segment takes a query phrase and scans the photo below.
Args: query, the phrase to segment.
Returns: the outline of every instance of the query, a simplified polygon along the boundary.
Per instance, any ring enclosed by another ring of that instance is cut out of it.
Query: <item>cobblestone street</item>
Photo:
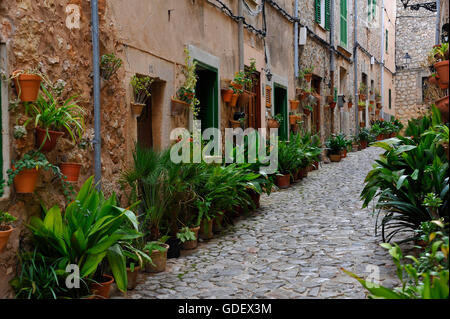
[[[280,191],[261,199],[261,209],[227,229],[223,234],[207,242],[200,243],[195,251],[187,251],[178,259],[169,259],[166,272],[152,275],[144,274],[140,275],[138,287],[127,296],[131,298],[334,298],[365,298],[364,290],[360,284],[340,271],[340,266],[365,277],[372,271],[369,265],[379,266],[379,274],[382,285],[393,286],[395,282],[393,264],[387,251],[379,246],[380,238],[374,235],[375,218],[369,210],[362,210],[359,198],[364,179],[374,160],[381,153],[380,149],[372,147],[362,151],[350,154],[342,162],[322,165],[320,170],[311,172],[308,177],[287,190]]]

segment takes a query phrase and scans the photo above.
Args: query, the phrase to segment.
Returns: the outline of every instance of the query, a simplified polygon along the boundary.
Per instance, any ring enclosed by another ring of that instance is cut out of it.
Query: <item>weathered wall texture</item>
[[[427,77],[431,74],[425,65],[427,55],[430,51],[435,43],[435,34],[436,14],[421,8],[418,12],[408,9],[405,10],[400,0],[398,0],[397,4],[396,43],[396,63],[400,67],[397,71],[396,82],[396,115],[405,123],[410,119],[424,114],[429,110],[429,106],[423,103],[422,94],[422,78]],[[411,63],[406,67],[403,58],[407,52],[411,57]],[[411,4],[420,3],[420,1],[410,1]]]

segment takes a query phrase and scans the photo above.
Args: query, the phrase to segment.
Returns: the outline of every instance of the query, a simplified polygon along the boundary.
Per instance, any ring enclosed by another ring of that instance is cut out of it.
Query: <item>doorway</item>
[[[315,134],[319,134],[320,130],[320,110],[321,102],[320,98],[318,98],[313,110],[312,114],[311,131],[311,132]],[[317,95],[320,96],[321,92],[321,78],[317,76],[313,75],[312,81],[311,85]]]
[[[247,115],[247,123],[246,127],[257,129],[261,128],[261,96],[260,77],[260,73],[259,72],[252,74],[253,83],[253,87],[251,89],[247,88],[249,91],[251,97],[250,98],[248,105],[246,105],[244,111]]]
[[[287,99],[287,90],[286,88],[275,83],[274,86],[274,107],[275,115],[280,114],[282,115],[283,119],[279,129],[279,134],[280,140],[288,140],[288,122]]]
[[[201,121],[201,129],[202,133],[206,128],[219,128],[218,103],[218,70],[198,61],[196,73],[198,78],[196,86],[196,95],[200,102],[198,107],[199,111],[197,119]]]

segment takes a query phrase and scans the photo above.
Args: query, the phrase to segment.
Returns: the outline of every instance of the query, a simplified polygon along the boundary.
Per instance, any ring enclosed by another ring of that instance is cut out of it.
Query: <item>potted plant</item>
[[[297,115],[293,112],[289,112],[289,124],[291,125],[295,125],[297,120]]]
[[[10,225],[18,219],[6,212],[0,211],[0,254],[4,251],[7,244],[9,240],[9,238],[14,228]]]
[[[359,97],[360,101],[366,101],[367,99],[367,87],[364,82],[361,82],[359,88]]]
[[[313,111],[313,107],[309,104],[303,106],[303,111],[306,116],[309,116]]]
[[[444,97],[436,100],[435,103],[436,106],[439,110],[445,123],[445,119],[447,119],[448,121],[449,115],[449,97],[448,95]]]
[[[150,273],[155,273],[164,272],[166,267],[167,258],[167,254],[169,246],[166,242],[169,238],[169,236],[162,236],[159,240],[150,242],[145,245],[144,250],[150,257],[151,262],[146,263],[145,268],[145,272]]]
[[[290,110],[292,111],[296,111],[298,109],[300,102],[301,101],[295,100],[289,100],[290,106]]]
[[[205,240],[211,239],[214,237],[213,228],[214,218],[214,214],[211,209],[211,202],[207,200],[208,201],[198,201],[197,203],[198,213],[196,225],[200,227],[199,233],[199,237]]]
[[[353,97],[352,95],[348,95],[348,102],[347,104],[349,109],[351,109],[353,105]]]
[[[82,164],[73,162],[64,162],[59,164],[59,167],[61,171],[61,174],[66,177],[66,181],[69,182],[77,182],[79,178],[80,171],[82,166]]]
[[[443,86],[440,87],[447,90],[449,81],[449,43],[447,42],[434,47],[432,51],[437,62],[433,65],[439,77],[438,83]]]
[[[133,75],[130,82],[133,89],[134,100],[131,104],[132,109],[132,113],[137,116],[140,116],[143,110],[146,105],[146,103],[151,96],[151,86],[154,80],[148,76],[143,76]]]
[[[200,228],[200,226],[190,228],[186,226],[181,229],[177,234],[177,237],[181,242],[184,250],[191,250],[196,248],[198,244],[198,235]]]
[[[105,85],[105,84],[113,75],[117,73],[118,69],[121,67],[123,62],[120,58],[116,57],[114,53],[109,53],[111,54],[105,54],[101,56],[100,61],[100,68],[101,86],[102,90]]]
[[[284,189],[289,188],[290,184],[291,175],[296,169],[296,160],[297,152],[288,142],[282,141],[278,141],[278,165],[276,177],[276,184],[279,188]]]
[[[434,85],[438,86],[438,82],[439,76],[435,73],[434,73],[430,75],[428,79],[429,83]]]
[[[364,101],[359,101],[358,104],[358,110],[360,111],[364,111],[366,107],[366,105]]]
[[[36,187],[37,181],[39,175],[39,171],[42,167],[42,169],[47,170],[53,166],[48,162],[48,161],[43,154],[39,152],[35,152],[31,151],[23,156],[19,161],[13,161],[12,165],[12,169],[8,170],[8,185],[14,184],[16,192],[23,194],[33,193]]]
[[[134,290],[137,285],[137,280],[138,272],[144,267],[145,263],[151,263],[152,261],[148,254],[144,252],[145,247],[143,238],[144,234],[140,233],[141,234],[136,234],[136,238],[132,240],[124,240],[119,242],[122,249],[123,254],[125,258],[127,274],[127,290]],[[125,227],[130,233],[133,229],[129,227]]]
[[[342,145],[340,139],[335,135],[334,134],[325,142],[326,148],[328,151],[329,157],[332,162],[340,162],[341,160],[341,156],[340,151],[341,153]]]
[[[302,78],[303,78],[307,81],[305,82],[311,82],[312,76],[314,70],[314,66],[310,66],[312,67],[307,67],[302,70],[299,77]]]
[[[280,114],[278,114],[273,117],[274,118],[269,118],[268,121],[268,127],[271,128],[279,128],[281,124],[283,121],[283,116]]]
[[[234,92],[232,88],[228,88],[226,89],[222,89],[221,92],[222,98],[225,103],[230,103],[232,100]]]
[[[22,70],[15,70],[9,78],[2,72],[2,79],[8,82],[13,80],[17,95],[21,102],[34,102],[37,98],[38,94],[42,80],[47,80],[43,73],[42,74],[39,67],[34,69]]]
[[[370,132],[367,128],[363,127],[359,132],[357,137],[360,145],[361,149],[363,149],[367,148],[368,144],[369,141],[371,137],[371,133]]]

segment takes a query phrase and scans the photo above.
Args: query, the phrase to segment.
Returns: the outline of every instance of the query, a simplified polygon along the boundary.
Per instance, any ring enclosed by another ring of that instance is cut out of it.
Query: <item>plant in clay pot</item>
[[[170,236],[163,236],[158,240],[147,243],[144,250],[150,256],[151,262],[146,263],[145,268],[145,272],[150,273],[155,273],[164,272],[166,267],[167,257],[167,253],[170,246],[166,243]]]
[[[312,76],[314,70],[314,66],[310,66],[312,67],[307,67],[301,70],[299,77],[301,79],[305,79],[306,82],[311,82]]]
[[[145,248],[143,237],[145,235],[141,233],[136,233],[134,240],[125,240],[119,242],[126,260],[127,276],[127,290],[132,290],[136,288],[137,282],[137,276],[139,271],[144,267],[145,263],[151,263],[152,261],[148,254],[144,252]],[[131,233],[133,232],[133,228],[129,225],[126,230]]]
[[[15,70],[9,78],[3,71],[1,74],[1,78],[6,82],[13,81],[19,101],[24,102],[34,102],[37,98],[42,81],[50,83],[46,76],[41,71],[41,65],[37,65],[39,66],[34,69],[20,70]]]
[[[290,106],[290,110],[292,111],[296,111],[298,109],[300,102],[301,101],[295,100],[289,100]]]
[[[296,159],[298,155],[297,151],[286,142],[284,141],[278,141],[278,164],[276,178],[276,184],[279,188],[284,189],[289,187],[290,185],[291,174],[296,170]]]
[[[340,153],[342,149],[342,142],[339,137],[333,134],[328,139],[325,143],[330,159],[333,162],[340,162],[341,160],[341,155]]]
[[[367,87],[365,83],[363,82],[361,82],[359,88],[358,93],[359,91],[359,99],[362,101],[366,101],[367,99]]]
[[[181,242],[183,246],[183,249],[188,250],[194,249],[197,247],[198,243],[198,233],[200,229],[200,226],[199,226],[192,228],[185,226],[178,232],[176,236]]]
[[[436,60],[436,63],[433,65],[439,77],[438,82],[442,89],[447,89],[449,84],[449,43],[447,42],[434,47],[432,51]]]
[[[313,107],[309,104],[307,104],[303,106],[303,111],[306,116],[309,116],[313,111]]]
[[[133,90],[133,94],[134,100],[131,104],[133,115],[140,116],[148,100],[151,96],[151,86],[154,80],[148,76],[143,76],[133,75],[130,82]]]
[[[353,104],[353,97],[352,95],[348,95],[348,100],[347,104],[349,109],[352,108]]]
[[[364,111],[366,107],[366,103],[363,101],[359,101],[358,104],[358,110],[360,111]]]
[[[2,253],[5,249],[11,234],[14,229],[14,228],[10,225],[18,219],[6,212],[0,211],[0,253]]]
[[[107,81],[109,81],[112,76],[117,73],[118,69],[122,66],[123,62],[120,58],[116,57],[114,53],[109,53],[111,54],[105,54],[101,56],[100,61],[100,68],[101,86],[102,90],[105,85]]]
[[[269,118],[268,121],[268,127],[271,128],[279,128],[284,119],[283,120],[283,116],[280,114],[278,114],[273,117],[274,118]]]

